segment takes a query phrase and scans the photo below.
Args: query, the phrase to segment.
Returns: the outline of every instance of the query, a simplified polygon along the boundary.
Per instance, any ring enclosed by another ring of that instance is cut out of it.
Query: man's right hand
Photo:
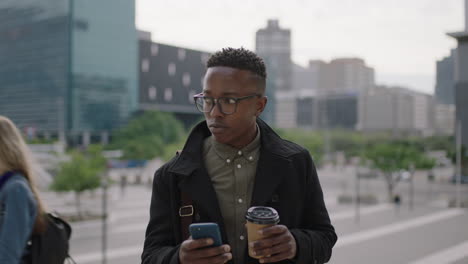
[[[182,264],[223,264],[227,262],[232,259],[231,249],[229,245],[226,244],[218,247],[206,247],[213,244],[213,240],[211,238],[205,239],[200,239],[194,240],[190,238],[182,243],[179,252],[179,262]]]

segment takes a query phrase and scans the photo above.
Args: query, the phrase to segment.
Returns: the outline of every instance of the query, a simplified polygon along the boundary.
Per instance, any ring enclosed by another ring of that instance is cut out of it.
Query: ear
[[[264,110],[266,106],[268,100],[266,96],[264,96],[262,97],[257,100],[257,104],[256,115],[257,117],[260,116],[260,115]]]

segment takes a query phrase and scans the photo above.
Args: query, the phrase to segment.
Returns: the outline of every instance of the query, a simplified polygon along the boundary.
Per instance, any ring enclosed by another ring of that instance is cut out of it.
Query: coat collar
[[[201,156],[204,139],[211,135],[205,120],[194,127],[187,140],[184,147],[177,160],[170,166],[169,171],[181,175],[189,175],[198,168],[203,167],[203,157]],[[298,153],[297,148],[293,148],[287,144],[262,120],[258,117],[257,122],[258,126],[261,132],[261,155],[260,160],[263,156],[267,156],[262,159],[271,159],[269,158],[284,160],[288,160],[293,155]]]
[[[203,208],[206,213],[215,221],[219,223],[225,238],[224,224],[216,194],[213,186],[204,166],[202,154],[203,140],[211,134],[205,122],[201,122],[191,132],[182,151],[177,159],[168,169],[169,172],[174,173],[180,176],[178,186],[180,190],[189,194],[197,205]],[[253,193],[252,195],[251,204],[256,206],[265,205],[277,188],[289,173],[295,170],[292,166],[290,157],[298,152],[297,148],[292,147],[283,140],[261,119],[256,120],[261,132],[261,138],[260,157],[258,161]]]

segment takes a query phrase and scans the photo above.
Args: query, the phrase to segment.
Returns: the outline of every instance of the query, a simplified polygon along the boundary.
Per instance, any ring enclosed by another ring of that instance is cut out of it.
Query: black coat
[[[282,139],[264,122],[258,118],[257,122],[261,131],[261,147],[251,202],[251,206],[269,206],[275,208],[280,214],[280,224],[287,226],[297,242],[297,252],[296,261],[284,261],[280,263],[325,263],[330,259],[333,247],[337,240],[337,236],[331,223],[324,202],[322,191],[314,164],[308,151],[298,145]],[[203,163],[202,148],[204,139],[211,134],[205,121],[195,127],[189,136],[182,153],[157,170],[154,177],[149,223],[147,227],[142,258],[142,264],[178,264],[178,252],[181,242],[179,211],[180,203],[180,190],[190,195],[198,213],[197,222],[215,222],[219,224],[222,235],[223,243],[228,243],[223,221],[216,194]],[[259,263],[255,259],[247,258],[247,263]]]

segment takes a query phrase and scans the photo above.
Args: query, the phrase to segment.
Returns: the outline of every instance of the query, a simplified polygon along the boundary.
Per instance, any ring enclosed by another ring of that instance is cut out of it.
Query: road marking
[[[412,228],[418,227],[438,221],[457,216],[462,215],[466,213],[466,211],[461,209],[451,209],[440,212],[415,218],[410,220],[384,226],[372,229],[354,233],[340,237],[337,243],[334,248],[338,248],[348,246],[357,243],[398,232],[400,232]]]
[[[136,246],[134,247],[130,247],[118,248],[112,249],[107,251],[107,260],[115,259],[123,257],[134,256],[138,256],[142,254],[143,248],[142,246]],[[92,252],[94,253],[83,254],[76,256],[73,257],[76,262],[81,264],[85,263],[89,263],[96,262],[102,259],[102,253],[100,252]]]
[[[373,206],[366,207],[362,207],[360,210],[360,215],[365,215],[384,211],[389,210],[394,208],[395,207],[391,204],[382,204]],[[352,210],[348,210],[336,213],[334,213],[330,214],[330,219],[333,221],[344,220],[350,218],[354,218],[356,215],[356,211],[357,210],[353,209]]]
[[[457,245],[440,251],[418,260],[412,262],[409,264],[447,264],[452,263],[465,257],[468,256],[468,241],[467,241]]]

